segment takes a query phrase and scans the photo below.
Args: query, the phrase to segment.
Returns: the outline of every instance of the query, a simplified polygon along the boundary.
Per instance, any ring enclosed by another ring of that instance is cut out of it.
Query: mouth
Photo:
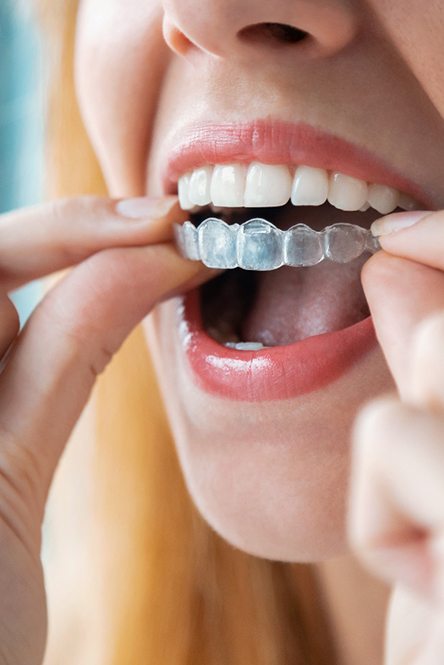
[[[200,298],[204,328],[212,338],[230,348],[254,350],[293,343],[307,337],[343,329],[370,315],[359,277],[361,267],[370,254],[361,250],[356,258],[339,262],[329,261],[306,267],[284,267],[271,271],[234,269],[228,271],[201,287]],[[292,168],[285,165],[270,165],[253,162],[248,165],[238,164],[203,165],[180,177],[177,185],[181,208],[190,211],[190,221],[197,228],[206,219],[216,216],[228,225],[242,225],[252,218],[265,218],[282,231],[288,230],[299,219],[313,231],[322,232],[327,225],[349,225],[368,230],[372,222],[382,214],[415,207],[415,201],[406,194],[385,184],[371,183],[337,172],[300,165]]]
[[[272,269],[246,270],[239,268],[227,270],[185,298],[185,307],[181,310],[188,332],[194,330],[194,341],[206,345],[205,358],[193,363],[200,376],[208,379],[209,355],[212,377],[206,388],[227,394],[226,365],[216,381],[214,375],[224,364],[223,359],[250,364],[253,359],[267,361],[262,365],[274,368],[268,380],[276,383],[276,362],[278,358],[280,382],[287,371],[282,365],[296,362],[301,371],[311,356],[312,372],[300,372],[295,387],[297,393],[312,389],[326,378],[330,379],[356,357],[356,344],[367,349],[376,343],[369,310],[360,280],[360,271],[370,254],[365,243],[360,252],[333,260],[317,260],[299,267],[286,265]],[[178,173],[176,183],[181,208],[189,212],[189,221],[198,228],[205,219],[215,217],[230,226],[243,225],[251,219],[265,219],[282,233],[303,223],[313,235],[321,236],[332,224],[338,229],[368,231],[372,222],[383,214],[418,208],[415,188],[407,185],[404,190],[393,185],[404,182],[392,174],[385,178],[387,169],[372,168],[377,178],[373,179],[370,167],[368,180],[349,173],[363,172],[362,159],[346,172],[341,172],[341,149],[336,156],[337,168],[321,166],[322,159],[328,166],[334,158],[326,149],[319,151],[319,140],[317,150],[305,150],[306,161],[279,163],[279,152],[274,152],[270,163],[258,161],[256,152],[251,160],[244,154],[237,160],[205,163],[205,151],[201,150],[189,169]],[[320,361],[324,366],[330,356],[332,361],[325,372],[319,372]],[[339,233],[339,247],[345,246]],[[216,355],[218,359],[218,369],[213,365]],[[285,397],[290,383],[287,375]],[[238,391],[233,397],[245,399]],[[191,354],[196,356],[196,343]],[[321,352],[325,358],[314,357]],[[251,391],[250,398],[258,398]]]

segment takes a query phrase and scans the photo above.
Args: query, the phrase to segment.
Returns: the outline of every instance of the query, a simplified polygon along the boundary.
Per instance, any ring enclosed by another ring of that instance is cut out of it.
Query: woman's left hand
[[[404,213],[391,215],[375,223],[383,251],[377,253],[365,265],[362,278],[378,338],[398,389],[398,394],[377,399],[365,407],[355,422],[348,523],[349,539],[355,552],[368,568],[390,583],[394,587],[389,609],[385,665],[442,665],[444,661],[444,211],[429,213]],[[403,219],[411,225],[393,230]]]

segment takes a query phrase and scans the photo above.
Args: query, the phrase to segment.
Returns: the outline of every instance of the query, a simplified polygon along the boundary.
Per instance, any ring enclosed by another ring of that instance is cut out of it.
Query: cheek
[[[164,70],[168,62],[168,51],[162,36],[162,10],[159,0],[132,0],[129,12],[127,3],[116,0],[83,0],[79,14],[75,56],[76,90],[85,125],[103,170],[109,189],[114,196],[127,196],[144,194],[146,164],[157,99]]]
[[[372,0],[371,3],[379,18],[402,56],[441,115],[444,116],[444,90],[442,70],[444,23],[444,3],[440,0],[429,0],[423,3],[416,0]]]

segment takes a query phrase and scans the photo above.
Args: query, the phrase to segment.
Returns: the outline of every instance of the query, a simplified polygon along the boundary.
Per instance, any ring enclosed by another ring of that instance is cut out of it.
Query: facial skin
[[[424,3],[408,0],[276,0],[271,7],[255,0],[115,0],[82,0],[77,47],[77,88],[85,122],[113,196],[162,195],[160,169],[179,129],[193,122],[241,122],[267,117],[310,123],[370,150],[420,186],[438,209],[444,203],[441,181],[444,162],[444,92],[440,78],[444,7],[439,1]],[[262,403],[238,403],[212,396],[199,389],[188,372],[178,346],[175,319],[176,301],[162,304],[144,324],[189,489],[202,514],[221,535],[240,548],[263,557],[294,561],[320,560],[345,551],[344,521],[351,425],[361,404],[394,386],[380,349],[371,352],[329,387],[295,399]],[[312,45],[277,48],[264,38],[247,39],[249,26],[276,21],[309,32]]]

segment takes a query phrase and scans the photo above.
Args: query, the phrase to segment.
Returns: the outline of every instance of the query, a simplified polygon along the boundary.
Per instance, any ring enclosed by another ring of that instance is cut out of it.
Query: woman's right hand
[[[42,567],[40,562],[41,528],[46,500],[54,471],[66,442],[88,399],[95,381],[128,335],[156,303],[205,281],[213,273],[200,264],[182,260],[170,243],[172,221],[182,221],[176,198],[132,200],[118,204],[108,199],[86,197],[64,200],[0,216],[0,359],[9,350],[0,370],[0,665],[40,665],[44,655],[47,619]],[[18,315],[7,293],[27,282],[71,266],[75,266],[44,297],[19,335]]]

